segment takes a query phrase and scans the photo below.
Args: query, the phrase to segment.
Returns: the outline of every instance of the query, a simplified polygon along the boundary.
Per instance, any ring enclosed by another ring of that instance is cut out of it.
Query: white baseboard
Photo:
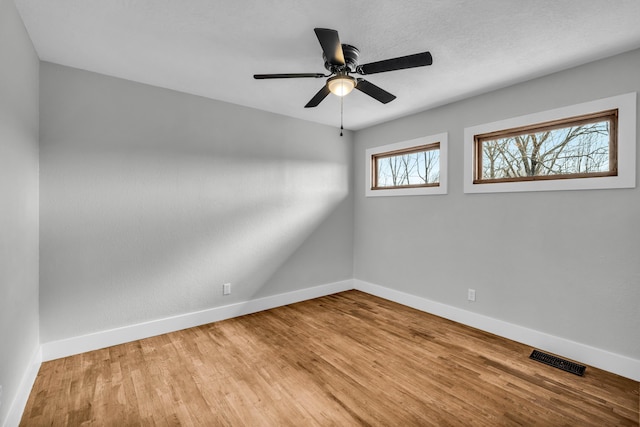
[[[524,327],[479,314],[360,280],[352,279],[313,287],[277,295],[152,321],[41,344],[41,360],[46,361],[146,338],[153,336],[253,313],[339,292],[355,289],[466,325],[595,367],[635,380],[640,382],[640,360],[635,359]]]
[[[16,394],[9,408],[8,414],[3,424],[3,427],[17,427],[20,422],[34,383],[43,360],[42,357],[41,346],[37,350],[33,355],[29,363],[26,371],[20,383]]]
[[[41,344],[43,361],[52,360],[77,354],[180,330],[205,324],[232,318],[327,295],[353,289],[353,280],[348,280],[327,284],[286,293],[204,310],[118,328]]]
[[[465,310],[360,280],[354,279],[354,288],[361,291],[460,323],[552,353],[635,380],[640,382],[640,361],[621,355],[517,325]]]

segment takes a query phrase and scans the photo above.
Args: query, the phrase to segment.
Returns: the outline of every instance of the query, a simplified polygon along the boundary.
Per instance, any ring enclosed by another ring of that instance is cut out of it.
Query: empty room
[[[640,426],[640,191],[637,187],[640,72],[640,3],[636,0],[492,1],[302,1],[0,0],[0,426],[622,426]]]

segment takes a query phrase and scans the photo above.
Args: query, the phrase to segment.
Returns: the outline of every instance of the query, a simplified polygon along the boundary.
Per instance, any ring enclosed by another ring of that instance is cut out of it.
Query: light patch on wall
[[[160,316],[166,316],[215,306],[220,284],[229,281],[234,282],[234,293],[225,303],[250,299],[305,240],[336,208],[348,195],[348,165],[329,161],[286,158],[254,158],[157,154],[146,150],[100,153],[59,150],[47,154],[48,164],[56,163],[55,170],[47,171],[47,197],[43,202],[43,210],[47,212],[47,225],[42,234],[43,253],[41,271],[48,283],[65,283],[66,287],[53,290],[43,287],[42,294],[48,301],[45,310],[55,307],[56,313],[44,313],[44,317],[57,316],[59,323],[53,334],[43,323],[47,341],[78,334],[77,318],[91,318],[113,327]]]

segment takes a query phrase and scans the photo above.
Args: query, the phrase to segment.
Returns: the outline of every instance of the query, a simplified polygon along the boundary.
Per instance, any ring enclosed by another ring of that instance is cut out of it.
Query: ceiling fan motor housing
[[[344,56],[345,64],[344,66],[339,66],[334,64],[330,64],[327,59],[325,54],[323,52],[324,67],[332,73],[336,73],[340,71],[355,72],[359,62],[359,51],[356,47],[346,44],[342,44],[343,56]]]

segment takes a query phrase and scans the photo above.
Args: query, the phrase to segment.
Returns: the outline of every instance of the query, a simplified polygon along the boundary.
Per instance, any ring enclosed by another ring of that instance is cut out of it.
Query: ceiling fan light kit
[[[356,79],[348,75],[344,74],[340,74],[330,78],[327,81],[327,86],[330,92],[338,96],[342,97],[348,94],[355,88],[357,83]]]
[[[342,98],[353,90],[357,89],[384,104],[392,101],[397,97],[364,79],[351,77],[350,73],[366,75],[417,67],[432,65],[432,57],[429,52],[425,52],[359,65],[359,51],[356,47],[345,44],[341,44],[337,31],[331,29],[315,28],[314,30],[323,51],[324,66],[331,73],[327,75],[316,73],[261,74],[254,74],[255,79],[311,78],[328,78],[325,84],[304,107],[307,108],[316,107],[330,92]]]

